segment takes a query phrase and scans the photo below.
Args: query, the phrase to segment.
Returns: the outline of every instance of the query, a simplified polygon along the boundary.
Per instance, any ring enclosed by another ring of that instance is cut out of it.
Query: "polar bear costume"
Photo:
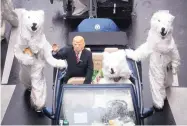
[[[165,88],[169,85],[166,85],[167,75],[167,70],[168,66],[172,66],[172,73],[176,75],[177,69],[178,65],[179,66],[180,62],[180,58],[179,53],[172,35],[173,31],[173,21],[175,17],[168,12],[170,11],[165,10],[161,10],[155,13],[154,13],[151,19],[151,27],[148,33],[148,36],[146,42],[144,43],[138,48],[134,51],[130,50],[126,50],[127,56],[128,57],[137,61],[143,60],[144,59],[149,56],[150,56],[149,70],[149,74],[150,84],[154,107],[159,108],[157,109],[162,109],[164,105],[164,101],[166,97],[166,92]]]
[[[107,52],[103,52],[103,66],[102,68],[103,76],[98,83],[99,84],[132,84],[131,80],[130,82],[130,77],[132,73],[132,72],[129,67],[127,62],[125,50],[117,50],[119,51],[111,52],[112,53]],[[134,110],[133,107],[132,99],[131,98],[130,93],[123,97],[127,103],[128,105],[128,109],[129,111],[133,111]],[[108,99],[112,99],[112,97],[113,96],[109,96],[110,98]],[[116,99],[115,96],[113,99]]]
[[[21,83],[25,85],[27,89],[31,89],[31,103],[36,110],[37,111],[41,111],[45,104],[46,98],[46,81],[44,75],[44,70],[45,64],[46,62],[52,66],[52,67],[56,67],[61,68],[67,67],[66,62],[63,60],[58,60],[52,57],[52,47],[46,39],[46,38],[43,31],[44,29],[44,11],[40,10],[34,11],[28,11],[23,9],[22,12],[22,18],[21,18],[19,26],[20,30],[20,36],[18,36],[17,44],[15,46],[15,57],[17,58],[21,65],[20,74],[20,79]],[[24,48],[30,48],[31,51],[33,55],[31,56],[27,54],[23,53]]]
[[[108,52],[103,52],[103,66],[102,70],[103,74],[103,78],[97,83],[100,84],[104,84],[121,83],[119,84],[127,83],[131,83],[131,81],[129,79],[132,72],[131,71],[128,65],[126,58],[126,54],[124,50],[118,50],[118,51],[110,53]]]

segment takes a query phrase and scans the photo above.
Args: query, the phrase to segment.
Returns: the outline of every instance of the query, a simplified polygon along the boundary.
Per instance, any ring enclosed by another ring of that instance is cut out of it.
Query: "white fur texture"
[[[1,40],[5,38],[6,23],[4,22],[6,21],[12,25],[13,27],[17,27],[18,25],[18,17],[14,11],[14,9],[13,5],[12,0],[1,0],[1,12],[0,10],[1,16],[1,25],[0,29],[1,35]]]
[[[129,68],[126,58],[126,54],[124,50],[120,50],[115,52],[110,53],[106,52],[103,53],[103,67],[102,69],[104,78],[102,78],[99,82],[99,84],[106,84],[119,83],[123,84],[121,83],[131,83],[129,79],[131,74],[131,70]],[[116,82],[115,80],[114,82],[114,78],[118,78],[121,77],[121,79],[120,80]]]
[[[164,100],[166,97],[166,93],[165,88],[168,86],[164,84],[167,79],[167,68],[171,63],[173,75],[174,74],[176,74],[178,66],[180,65],[180,58],[179,53],[172,35],[173,29],[173,21],[175,17],[168,12],[170,11],[165,10],[161,10],[155,13],[154,13],[151,19],[151,27],[148,33],[148,36],[146,42],[144,43],[134,51],[130,50],[126,50],[127,56],[128,57],[134,60],[139,61],[144,59],[150,56],[149,75],[150,83],[154,106],[158,108],[162,108],[164,105]],[[165,29],[163,32],[163,28]]]
[[[41,10],[33,11],[22,10],[22,17],[19,25],[20,31],[20,36],[18,36],[18,42],[15,46],[14,53],[15,51],[15,57],[17,58],[21,65],[20,74],[20,80],[27,88],[31,88],[31,103],[32,101],[34,107],[38,110],[43,109],[41,108],[45,105],[46,97],[46,83],[44,75],[44,69],[46,62],[52,66],[53,67],[63,68],[68,66],[64,60],[58,60],[52,57],[52,48],[48,41],[47,41],[43,31],[44,21],[44,11]],[[32,50],[33,56],[27,55],[29,54],[25,54],[24,55],[23,50],[28,47]],[[34,27],[33,23],[36,23]]]

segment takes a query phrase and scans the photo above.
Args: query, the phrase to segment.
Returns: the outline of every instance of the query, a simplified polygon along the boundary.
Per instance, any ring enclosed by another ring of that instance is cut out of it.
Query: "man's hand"
[[[52,47],[52,51],[57,52],[59,51],[59,48],[57,44],[53,44]]]
[[[25,54],[27,54],[32,57],[33,55],[33,54],[30,48],[25,48],[23,52]]]

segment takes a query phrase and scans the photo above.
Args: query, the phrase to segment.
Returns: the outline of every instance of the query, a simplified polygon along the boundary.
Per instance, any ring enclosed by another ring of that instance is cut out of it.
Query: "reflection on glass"
[[[87,125],[104,126],[108,125],[115,126],[131,125],[135,125],[136,121],[133,103],[132,100],[130,89],[96,89],[69,89],[64,91],[63,102],[61,109],[61,113],[60,118],[61,120],[65,119],[68,120],[70,125]]]

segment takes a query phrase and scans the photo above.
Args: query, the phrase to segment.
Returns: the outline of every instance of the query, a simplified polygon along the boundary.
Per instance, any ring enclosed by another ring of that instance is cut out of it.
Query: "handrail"
[[[64,69],[60,79],[59,79],[58,75],[59,77],[59,69],[57,69],[55,80],[55,83],[53,85],[53,91],[52,104],[52,114],[53,116],[56,112],[56,88],[57,84],[59,81],[60,80],[64,77],[66,73],[66,69]]]
[[[58,77],[59,69],[57,69],[55,80],[54,84],[53,85],[53,91],[52,104],[52,115],[54,115],[55,111],[55,110],[56,106],[55,108],[56,104],[55,102],[56,98],[56,93],[55,95],[56,89],[57,77]]]
[[[142,117],[144,109],[143,95],[142,88],[142,84],[140,80],[139,70],[137,64],[137,63],[138,62],[134,61],[135,62],[135,66],[138,73],[137,72],[138,78],[138,82],[140,90],[139,94],[140,92],[140,114]]]

